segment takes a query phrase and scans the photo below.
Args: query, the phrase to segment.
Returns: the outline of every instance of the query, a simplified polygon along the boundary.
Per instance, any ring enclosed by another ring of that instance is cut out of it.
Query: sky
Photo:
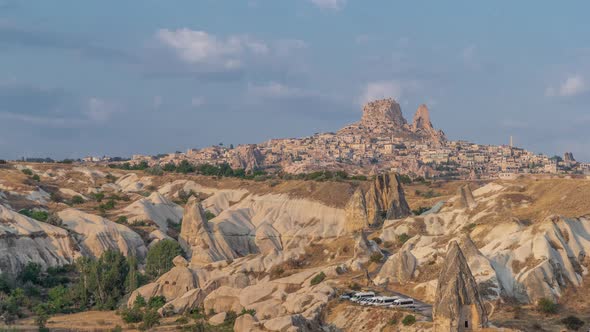
[[[271,138],[307,136],[317,132],[334,131],[359,119],[364,101],[392,96],[400,103],[405,117],[410,120],[420,103],[428,104],[434,126],[445,131],[449,139],[462,139],[483,144],[507,144],[513,135],[515,145],[551,155],[572,151],[577,159],[590,161],[590,26],[588,1],[486,1],[296,0],[206,0],[48,1],[0,0],[0,158],[40,157],[69,158],[165,153],[218,144],[259,143]]]

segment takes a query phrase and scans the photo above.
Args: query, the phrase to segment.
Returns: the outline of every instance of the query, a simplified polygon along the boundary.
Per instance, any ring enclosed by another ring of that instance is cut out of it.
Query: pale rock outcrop
[[[363,112],[361,120],[361,123],[369,127],[381,125],[388,125],[402,128],[407,123],[402,114],[400,105],[394,99],[383,99],[369,102],[363,107]]]
[[[475,208],[477,205],[472,192],[468,184],[461,186],[458,190],[458,203],[460,208],[464,208],[471,209]]]
[[[150,248],[154,245],[160,241],[165,239],[170,240],[175,240],[159,229],[155,229],[157,230],[152,231],[148,236],[149,241],[148,248]]]
[[[399,178],[398,174],[393,173],[391,174],[384,174],[377,176],[367,193],[365,199],[367,207],[367,213],[369,222],[373,224],[380,224],[383,219],[398,219],[409,216],[412,214],[409,206],[405,198],[405,194]]]
[[[369,225],[369,220],[367,214],[367,207],[364,195],[361,188],[357,188],[347,204],[345,208],[346,222],[346,228],[347,232],[352,233],[367,228]]]
[[[226,286],[222,286],[209,293],[204,301],[204,307],[207,313],[211,310],[215,312],[226,312],[228,311],[241,312],[244,307],[240,303],[240,289],[230,287]]]
[[[415,113],[412,125],[412,131],[426,138],[435,143],[439,144],[446,140],[446,138],[443,132],[434,128],[431,122],[430,117],[429,110],[425,104],[421,104]]]
[[[70,208],[59,212],[58,215],[63,221],[63,227],[73,232],[73,237],[77,240],[80,245],[82,254],[93,257],[99,257],[105,250],[117,250],[128,256],[135,256],[141,260],[146,255],[147,250],[141,237],[129,228],[123,225],[115,223],[104,218],[96,215],[86,213],[79,210]]]
[[[445,262],[439,276],[435,301],[433,308],[434,332],[451,331],[464,331],[466,327],[472,330],[477,330],[487,327],[487,313],[482,299],[478,291],[477,283],[470,270],[466,259],[456,241],[452,241],[449,245]]]
[[[114,183],[119,190],[126,192],[138,192],[145,189],[147,186],[151,185],[152,181],[152,177],[145,177],[139,178],[137,174],[133,173],[129,173],[119,178],[115,183]]]
[[[264,159],[260,151],[256,145],[252,144],[238,145],[234,150],[233,157],[230,162],[230,166],[235,169],[244,169],[245,171],[249,171],[257,169],[261,166]]]
[[[361,188],[357,188],[345,207],[345,216],[346,222],[345,229],[349,234],[363,229],[371,225],[380,225],[384,219],[399,219],[411,215],[411,210],[405,198],[405,194],[398,175],[394,173],[390,174],[386,174],[378,175],[364,195]]]
[[[512,223],[501,224],[486,234],[484,238],[486,245],[480,249],[483,254],[488,257],[498,276],[498,280],[502,289],[502,294],[514,297],[523,302],[533,303],[544,297],[556,300],[561,296],[565,287],[571,286],[578,287],[582,284],[583,266],[586,255],[590,250],[590,220],[585,217],[575,219],[558,216],[549,216],[542,222],[532,227],[525,227]]]
[[[158,192],[154,192],[149,197],[143,198],[129,205],[122,210],[120,214],[127,216],[129,222],[150,220],[156,223],[160,229],[165,232],[168,228],[168,223],[178,224],[181,220],[183,215],[183,208],[169,200]]]
[[[263,331],[257,326],[257,322],[255,318],[249,314],[245,314],[240,316],[236,319],[234,326],[234,331],[247,332],[256,332]]]
[[[182,314],[188,312],[193,309],[201,306],[206,296],[205,292],[199,288],[195,288],[183,294],[183,295],[168,302],[161,308],[158,311],[161,316],[166,311],[170,312],[171,311],[177,314]]]
[[[132,306],[137,296],[142,295],[146,300],[155,296],[164,296],[168,302],[176,300],[174,308],[178,310],[177,306],[181,307],[181,303],[186,307],[196,302],[195,298],[199,298],[200,294],[193,292],[189,296],[181,300],[177,300],[187,295],[189,291],[195,290],[198,286],[198,282],[193,273],[187,266],[188,262],[181,257],[174,258],[175,266],[171,270],[159,277],[156,281],[143,286],[134,291],[130,296],[127,302],[128,306]]]
[[[43,268],[59,266],[73,263],[76,258],[80,256],[76,243],[68,236],[68,232],[61,228],[29,218],[14,211],[0,204],[0,251],[3,253],[0,256],[0,273],[16,276],[28,262],[32,262],[40,264]]]
[[[377,254],[382,256],[383,255],[378,245],[373,241],[368,239],[364,232],[360,232],[360,233],[356,235],[355,240],[354,255],[349,264],[350,268],[354,271],[358,271],[361,270],[364,264],[368,263],[372,255]]]
[[[181,230],[179,237],[179,242],[189,257],[191,257],[191,263],[196,266],[218,261],[231,259],[235,257],[233,250],[226,241],[221,232],[217,229],[216,225],[209,222],[205,216],[203,208],[195,197],[191,197],[185,207]]]
[[[257,247],[261,254],[268,254],[274,251],[280,251],[284,248],[282,246],[281,235],[270,223],[264,222],[257,227],[255,237],[255,242]]]
[[[403,248],[388,258],[381,268],[377,276],[374,280],[375,283],[380,284],[384,284],[389,282],[398,283],[405,283],[411,281],[414,276],[417,266],[417,260],[409,250]]]
[[[480,295],[484,298],[497,299],[501,294],[501,288],[495,271],[489,259],[483,255],[467,234],[462,234],[457,240],[461,250],[468,263],[471,272],[477,282]]]
[[[227,313],[225,312],[221,312],[209,318],[208,322],[210,325],[217,326],[223,324],[227,316]]]

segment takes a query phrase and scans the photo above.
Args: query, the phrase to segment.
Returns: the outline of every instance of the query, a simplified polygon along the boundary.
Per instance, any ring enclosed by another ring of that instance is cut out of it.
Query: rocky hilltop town
[[[577,162],[572,153],[564,153],[564,157],[538,154],[511,145],[484,145],[461,141],[448,140],[443,131],[435,129],[431,122],[428,106],[419,105],[411,123],[404,118],[399,104],[393,99],[371,101],[364,106],[361,120],[345,127],[334,133],[319,133],[309,137],[273,139],[263,143],[232,146],[217,145],[201,149],[190,149],[185,153],[178,152],[158,157],[139,155],[133,156],[131,163],[147,162],[149,166],[171,163],[177,164],[184,160],[194,164],[208,164],[217,165],[227,163],[234,169],[280,171],[291,174],[308,173],[321,170],[342,170],[352,174],[372,175],[385,171],[430,178],[481,179],[512,178],[525,174],[585,174],[590,172],[590,163]],[[102,159],[89,157],[85,161],[99,161]]]

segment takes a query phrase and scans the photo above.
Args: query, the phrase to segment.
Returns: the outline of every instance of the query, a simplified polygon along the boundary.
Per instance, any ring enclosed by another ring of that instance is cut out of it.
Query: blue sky
[[[0,158],[14,159],[23,156],[80,157],[88,155],[126,156],[136,153],[153,154],[217,144],[257,143],[273,137],[294,137],[335,130],[360,118],[362,102],[372,98],[395,97],[409,120],[420,103],[428,104],[435,127],[443,129],[449,138],[489,144],[504,144],[512,134],[517,145],[539,152],[556,155],[571,150],[578,159],[590,160],[590,20],[586,19],[590,4],[586,1],[467,1],[295,0],[79,1],[75,0],[47,1],[0,0]]]

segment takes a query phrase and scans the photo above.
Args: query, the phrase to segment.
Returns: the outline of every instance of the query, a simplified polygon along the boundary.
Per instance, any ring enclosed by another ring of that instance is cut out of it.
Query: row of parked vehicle
[[[340,297],[341,300],[349,300],[354,303],[365,306],[389,307],[390,308],[404,308],[413,309],[415,308],[415,304],[413,299],[401,297],[402,296],[379,296],[375,294],[375,292],[370,291],[368,292],[350,292],[342,294]]]

